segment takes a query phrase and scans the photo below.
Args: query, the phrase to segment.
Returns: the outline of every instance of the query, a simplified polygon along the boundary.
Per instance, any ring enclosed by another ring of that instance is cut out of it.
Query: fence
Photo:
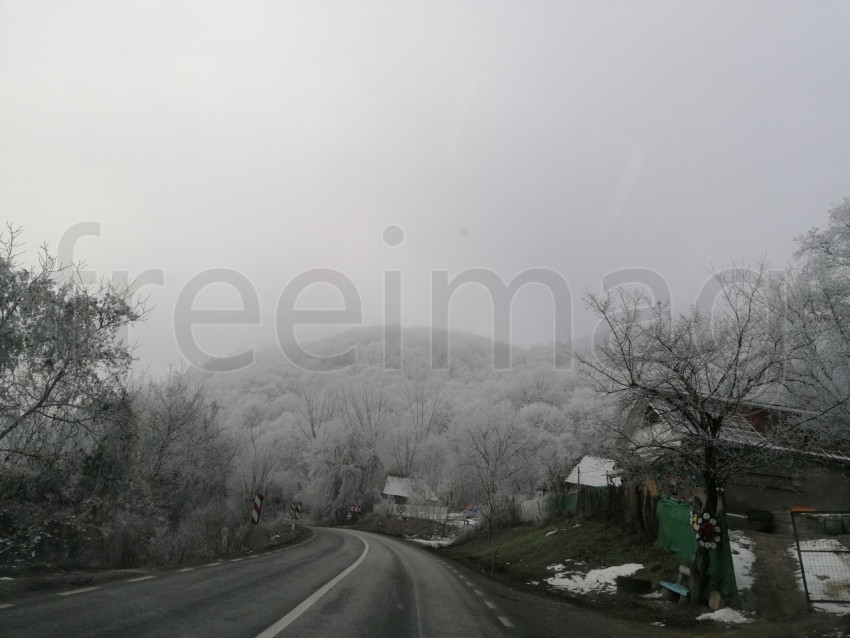
[[[447,520],[448,510],[447,506],[406,503],[404,506],[403,516],[408,517],[426,519],[441,522]],[[385,499],[375,506],[375,511],[379,512],[385,516],[398,516],[397,506],[390,499]]]
[[[546,497],[537,497],[537,498],[522,501],[520,507],[520,517],[523,522],[539,522],[545,519],[548,512],[548,503],[549,499]]]
[[[846,536],[840,536],[850,521],[850,511],[797,511],[791,511],[791,519],[804,588],[808,603],[850,603],[850,548]]]
[[[521,519],[526,522],[538,522],[554,515],[577,513],[592,519],[617,521],[625,519],[625,492],[622,486],[607,485],[609,486],[579,486],[568,494],[552,495],[524,501],[520,505],[520,511]]]

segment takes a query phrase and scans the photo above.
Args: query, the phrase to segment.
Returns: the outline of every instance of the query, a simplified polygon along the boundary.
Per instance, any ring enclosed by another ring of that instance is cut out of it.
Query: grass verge
[[[485,530],[473,535],[466,540],[441,551],[446,555],[478,571],[489,573],[492,567],[494,574],[511,581],[526,584],[533,580],[540,581],[555,575],[554,571],[546,568],[554,564],[562,564],[577,571],[586,571],[630,563],[641,563],[644,567],[633,576],[651,580],[654,584],[676,572],[680,561],[672,554],[617,526],[603,522],[582,520],[578,518],[564,518],[542,526],[525,525],[504,529],[494,530],[491,543]]]

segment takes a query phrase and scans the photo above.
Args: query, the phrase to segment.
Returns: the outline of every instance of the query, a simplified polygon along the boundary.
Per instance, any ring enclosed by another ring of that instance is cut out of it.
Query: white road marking
[[[188,567],[186,568],[180,569],[179,572],[187,572],[192,571],[195,569],[192,567]]]
[[[483,593],[479,590],[475,589],[474,592],[476,594],[479,596],[483,596]]]
[[[364,551],[357,560],[335,577],[328,582],[315,592],[309,596],[301,603],[277,622],[259,634],[256,638],[272,638],[291,624],[341,581],[364,561],[370,549],[369,545],[363,537],[357,536],[364,544]]]
[[[127,579],[126,582],[138,582],[155,578],[155,576],[151,575],[147,575],[149,576],[135,577],[137,578]]]
[[[4,609],[9,608],[14,606],[14,604],[10,603],[2,603],[4,604],[0,604],[0,609]]]
[[[65,596],[74,595],[78,594],[93,591],[101,588],[98,586],[94,586],[90,587],[87,587],[79,589],[62,592],[58,593],[59,596]]]
[[[204,566],[208,567],[221,565],[223,563],[219,562],[213,562],[215,563],[211,563],[204,565]]]
[[[507,618],[503,616],[498,616],[499,619],[505,627],[514,627],[513,623]]]
[[[235,559],[230,559],[229,563],[230,562],[238,562],[244,560],[241,558],[233,558]]]
[[[496,609],[496,605],[490,601],[484,600],[485,604],[491,609]]]

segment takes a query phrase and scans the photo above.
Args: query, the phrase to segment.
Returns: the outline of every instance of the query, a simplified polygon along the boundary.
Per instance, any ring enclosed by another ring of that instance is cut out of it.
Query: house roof
[[[813,446],[806,448],[785,446],[769,439],[755,428],[750,420],[743,414],[729,416],[725,421],[718,437],[720,441],[740,445],[752,446],[774,451],[799,455],[811,458],[841,463],[850,464],[850,456],[837,451],[829,451]],[[678,430],[683,433],[685,429],[681,415],[675,409],[665,410],[660,410],[656,407],[660,402],[659,401],[646,402],[640,407],[642,420],[648,406],[653,408],[671,431]],[[815,414],[809,411],[782,408],[777,406],[761,406],[767,409],[783,411],[797,415]],[[636,423],[632,427],[641,427],[641,423]],[[756,404],[751,404],[746,407],[751,407]],[[639,407],[636,402],[635,407]],[[673,439],[677,438],[674,434]]]
[[[424,481],[418,479],[388,475],[385,484],[382,494],[389,496],[396,496],[408,498],[416,498],[424,500],[439,500],[436,495]]]
[[[580,485],[598,487],[606,486],[610,484],[617,485],[621,485],[620,477],[615,475],[615,461],[593,456],[584,456],[570,473],[565,482]]]

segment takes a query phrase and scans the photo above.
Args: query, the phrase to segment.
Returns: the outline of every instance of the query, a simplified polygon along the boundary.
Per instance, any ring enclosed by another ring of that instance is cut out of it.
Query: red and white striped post
[[[251,515],[251,524],[257,524],[259,520],[262,506],[263,499],[263,495],[258,492],[255,496],[253,504],[253,509]]]

